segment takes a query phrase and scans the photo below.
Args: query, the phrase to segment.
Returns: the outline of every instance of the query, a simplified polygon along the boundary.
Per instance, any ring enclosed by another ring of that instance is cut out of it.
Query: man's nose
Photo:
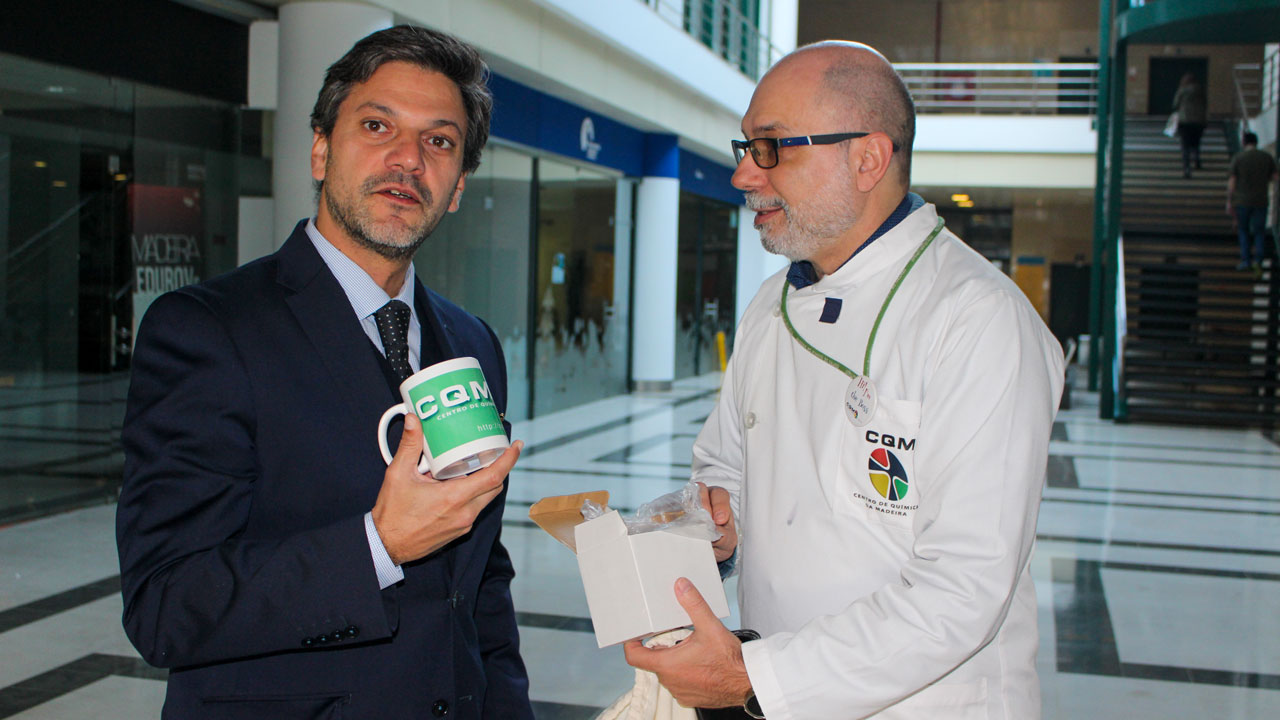
[[[386,160],[388,167],[407,173],[415,173],[421,171],[424,165],[423,156],[423,147],[416,136],[402,135],[393,141],[387,151]]]
[[[731,184],[736,188],[743,191],[749,191],[761,188],[766,181],[765,171],[761,170],[749,152],[744,154],[743,158],[738,164],[731,178]]]

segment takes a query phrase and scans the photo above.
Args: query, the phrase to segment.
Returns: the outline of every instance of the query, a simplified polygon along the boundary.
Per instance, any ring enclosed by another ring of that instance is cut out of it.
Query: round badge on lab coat
[[[869,423],[876,409],[877,401],[876,389],[874,383],[868,378],[861,376],[851,381],[842,400],[845,414],[850,423],[859,427],[864,426]]]

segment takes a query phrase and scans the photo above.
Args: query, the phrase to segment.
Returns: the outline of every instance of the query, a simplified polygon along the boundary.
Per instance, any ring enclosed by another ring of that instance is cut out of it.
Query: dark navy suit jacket
[[[380,590],[362,517],[374,504],[386,468],[376,443],[377,420],[386,408],[401,401],[387,377],[388,367],[362,330],[345,294],[299,225],[280,251],[213,280],[164,295],[152,304],[138,331],[123,439],[127,465],[116,520],[127,634],[149,664],[171,668],[164,718],[531,718],[526,671],[519,656],[517,631],[509,586],[514,571],[499,538],[505,491],[481,512],[471,532],[428,558],[403,565],[404,581]],[[445,357],[472,356],[479,360],[500,412],[506,405],[506,371],[498,342],[488,325],[416,283],[419,320],[432,326]]]

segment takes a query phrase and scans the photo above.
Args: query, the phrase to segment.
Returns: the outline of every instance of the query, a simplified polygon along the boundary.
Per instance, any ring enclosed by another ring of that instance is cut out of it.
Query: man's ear
[[[892,140],[885,133],[875,132],[865,138],[862,143],[851,143],[851,154],[850,161],[858,190],[865,193],[873,190],[882,180],[888,171],[894,155]]]
[[[452,195],[448,209],[449,213],[456,212],[460,206],[460,199],[464,190],[468,173],[463,173],[459,178]]]
[[[311,151],[311,169],[313,180],[324,182],[329,148],[329,141],[327,136],[317,130],[313,132],[313,145]]]

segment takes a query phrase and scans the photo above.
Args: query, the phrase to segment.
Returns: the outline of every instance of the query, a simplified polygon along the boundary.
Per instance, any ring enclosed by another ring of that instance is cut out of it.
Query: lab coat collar
[[[864,249],[880,237],[894,228],[911,213],[923,206],[925,202],[919,195],[913,192],[908,192],[884,222],[842,263],[841,267],[847,264]],[[801,289],[813,284],[819,280],[818,274],[812,263],[807,260],[801,260],[792,263],[787,274],[787,280],[795,289]]]
[[[852,258],[834,272],[820,279],[808,287],[795,291],[796,295],[811,293],[823,294],[848,287],[862,285],[884,271],[896,271],[932,230],[937,221],[936,207],[928,202],[917,208],[872,243],[866,246]]]

